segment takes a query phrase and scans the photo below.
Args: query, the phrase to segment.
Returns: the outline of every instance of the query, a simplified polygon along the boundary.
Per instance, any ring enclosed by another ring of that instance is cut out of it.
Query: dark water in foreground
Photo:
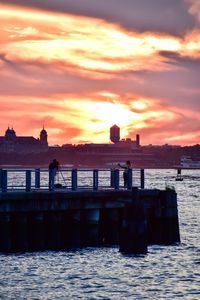
[[[181,237],[181,244],[176,246],[162,246],[154,245],[148,247],[148,254],[145,256],[125,256],[118,252],[118,247],[106,248],[88,248],[75,251],[65,252],[41,252],[22,254],[4,255],[0,255],[0,299],[121,299],[181,299],[196,300],[200,299],[200,178],[200,170],[183,171],[184,182],[174,182],[175,171],[171,170],[149,170],[146,175],[147,178],[146,187],[150,187],[165,188],[166,185],[174,186],[178,194],[179,218]]]

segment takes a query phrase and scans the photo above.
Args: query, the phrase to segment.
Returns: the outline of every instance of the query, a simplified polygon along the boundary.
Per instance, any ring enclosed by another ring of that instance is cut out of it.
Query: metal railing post
[[[35,170],[35,188],[40,188],[40,170],[41,169],[37,168]]]
[[[114,187],[117,191],[119,188],[119,170],[117,169],[115,170],[114,171]]]
[[[2,192],[7,192],[7,170],[2,170],[1,173],[1,182]]]
[[[145,185],[145,176],[144,169],[141,169],[140,172],[140,181],[141,185],[140,183],[141,189],[144,189]]]
[[[94,170],[93,171],[93,190],[98,190],[98,170],[96,169]]]
[[[49,172],[49,191],[54,191],[55,186],[53,185],[55,185],[55,181],[56,171],[55,169],[50,169]]]
[[[114,184],[115,180],[115,175],[114,171],[116,170],[111,169],[110,172],[110,186],[112,189],[115,185],[115,182]]]
[[[132,169],[128,169],[128,172],[127,176],[128,174],[127,183],[127,189],[130,190],[132,189],[133,182],[132,177]]]
[[[77,169],[72,169],[71,177],[72,185],[72,190],[77,190],[77,178],[78,180],[77,175]]]
[[[26,192],[30,192],[31,190],[31,170],[26,170]]]

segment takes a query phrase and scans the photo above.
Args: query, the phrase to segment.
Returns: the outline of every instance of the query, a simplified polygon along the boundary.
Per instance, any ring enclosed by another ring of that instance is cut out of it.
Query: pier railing
[[[128,177],[127,184],[124,188],[123,174],[123,170],[115,169],[62,169],[58,171],[55,177],[46,169],[35,168],[37,169],[0,169],[0,192],[5,192],[17,190],[22,190],[28,192],[35,190],[41,189],[48,190],[46,189],[53,190],[57,188],[70,190],[87,189],[91,189],[95,190],[102,189],[109,189],[118,190],[123,188],[130,190],[134,187],[138,187],[144,190],[145,184],[145,174],[144,169],[133,169],[128,170]]]

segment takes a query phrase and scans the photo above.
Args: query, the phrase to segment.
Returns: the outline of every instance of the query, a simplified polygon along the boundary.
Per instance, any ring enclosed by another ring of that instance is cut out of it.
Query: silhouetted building
[[[136,136],[136,147],[139,147],[140,145],[140,135],[138,133]]]
[[[120,129],[117,125],[113,125],[110,129],[110,140],[116,145],[114,146],[120,147],[126,149],[132,149],[139,148],[140,146],[140,137],[138,133],[136,136],[136,140],[131,140],[131,138],[121,139],[120,141]]]
[[[110,129],[110,140],[114,143],[119,142],[120,138],[120,129],[117,125],[113,125]]]
[[[49,146],[48,145],[47,137],[48,138],[47,132],[44,128],[44,126],[40,133],[40,143],[43,145]]]
[[[31,136],[27,136],[23,137],[21,136],[17,136],[13,128],[8,128],[5,133],[5,136],[0,136],[0,152],[3,153],[8,153],[12,152],[21,153],[35,153],[47,151],[48,149],[47,133],[44,127],[40,133],[40,137],[41,138],[37,139]]]

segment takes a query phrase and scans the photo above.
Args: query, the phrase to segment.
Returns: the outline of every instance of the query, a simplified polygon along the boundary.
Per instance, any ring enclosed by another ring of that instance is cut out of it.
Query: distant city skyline
[[[115,124],[121,128],[121,137],[134,139],[136,134],[140,134],[142,144],[151,144],[194,145],[200,143],[200,91],[199,87],[200,59],[200,0],[171,0],[167,1],[155,0],[126,0],[122,1],[116,0],[88,1],[54,0],[12,0],[0,1],[0,128],[2,136],[9,124],[19,135],[37,137],[43,125],[47,131],[49,144],[105,143],[109,141],[109,128]]]
[[[112,124],[114,125],[109,128],[108,129],[108,140],[103,141],[98,143],[98,142],[91,141],[87,142],[79,143],[68,143],[68,141],[65,141],[65,143],[50,144],[48,145],[48,141],[50,138],[48,134],[48,129],[47,131],[43,124],[42,130],[40,127],[40,132],[38,132],[36,136],[31,135],[27,136],[22,134],[20,134],[15,130],[13,126],[9,126],[5,129],[3,133],[1,131],[0,134],[0,149],[1,147],[1,143],[5,141],[6,143],[6,147],[10,147],[7,141],[11,142],[18,142],[21,138],[21,142],[23,139],[23,142],[32,140],[39,142],[38,146],[42,141],[42,145],[48,146],[57,146],[74,145],[94,144],[98,145],[109,144],[109,143],[113,144],[122,143],[127,143],[127,146],[130,142],[132,143],[138,147],[141,146],[163,146],[167,145],[176,146],[186,146],[188,145],[184,145],[166,144],[168,143],[162,144],[156,144],[152,143],[146,144],[141,144],[140,141],[140,134],[136,134],[135,137],[132,138],[121,136],[121,128],[119,127],[115,124]],[[199,145],[199,143],[195,143],[197,144],[191,145],[192,146]],[[22,145],[24,143],[21,143],[21,147]]]

